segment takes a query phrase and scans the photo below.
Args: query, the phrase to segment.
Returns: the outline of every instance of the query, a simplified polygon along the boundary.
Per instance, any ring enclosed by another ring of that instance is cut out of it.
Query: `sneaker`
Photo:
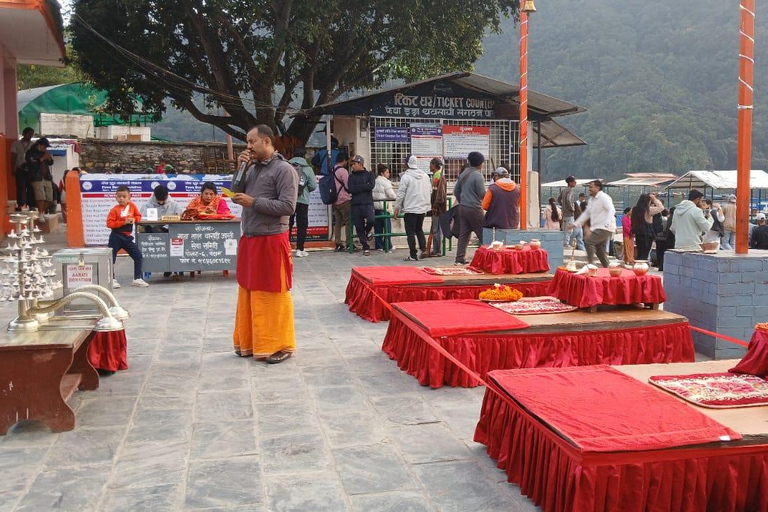
[[[392,248],[388,251],[385,251],[389,253],[393,253],[395,252],[395,248],[394,247]]]
[[[453,264],[456,266],[460,266],[469,265],[470,262],[466,261],[457,261]]]
[[[295,253],[295,257],[300,258],[304,257],[304,252],[299,250],[296,250]]]
[[[363,255],[364,256],[370,256],[370,251],[368,250],[364,250]]]
[[[137,287],[148,287],[149,285],[147,282],[142,279],[134,279],[131,284],[132,286]]]
[[[117,289],[121,288],[121,285],[117,281],[113,279],[112,283],[112,287],[113,289]]]
[[[420,260],[425,258],[430,256],[429,255],[426,251],[421,251],[419,255],[419,258]]]
[[[337,245],[335,249],[334,248],[334,252],[345,252],[345,249],[343,245]]]

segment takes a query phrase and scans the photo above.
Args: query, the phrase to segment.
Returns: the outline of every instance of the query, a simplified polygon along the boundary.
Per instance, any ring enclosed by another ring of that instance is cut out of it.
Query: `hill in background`
[[[713,0],[678,0],[671,2],[640,0],[587,0],[580,2],[561,0],[537,1],[538,12],[531,16],[529,50],[529,85],[531,89],[576,103],[589,109],[586,113],[563,119],[566,125],[589,143],[586,147],[544,151],[543,172],[544,180],[558,179],[568,174],[617,178],[628,172],[672,172],[680,174],[692,169],[735,169],[739,25],[739,6]],[[768,75],[766,21],[758,13],[756,31],[756,54],[753,169],[768,169],[768,97],[765,91]],[[511,21],[505,21],[503,34],[488,37],[485,41],[485,54],[477,64],[476,72],[515,83],[518,79],[518,31]]]

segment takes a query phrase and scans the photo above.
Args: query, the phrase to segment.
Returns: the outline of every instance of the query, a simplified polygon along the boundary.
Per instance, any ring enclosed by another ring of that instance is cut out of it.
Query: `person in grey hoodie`
[[[700,250],[700,244],[702,240],[702,235],[708,231],[712,226],[714,221],[700,191],[696,190],[692,190],[689,194],[688,199],[683,201],[677,205],[675,211],[670,229],[675,236],[675,244],[674,249],[682,251],[696,251]]]
[[[293,231],[294,222],[297,226],[296,247],[295,256],[299,258],[308,256],[308,253],[304,250],[307,233],[308,225],[309,196],[318,186],[312,166],[305,160],[305,148],[300,147],[293,150],[293,157],[287,162],[293,165],[299,174],[299,186],[295,212],[289,219],[289,233]]]
[[[148,210],[153,209],[157,209],[157,219],[161,220],[163,216],[172,215],[181,215],[185,209],[169,196],[169,189],[164,185],[161,184],[154,187],[153,194],[147,202],[140,207],[140,212],[144,220],[148,220],[147,217]],[[154,232],[167,232],[167,228],[163,231],[157,231],[163,228],[157,227]],[[145,232],[150,226],[145,226]]]
[[[147,217],[148,210],[153,209],[157,209],[157,219],[162,221],[162,217],[168,215],[180,215],[184,212],[184,208],[170,197],[168,188],[164,185],[160,184],[153,189],[153,194],[147,202],[140,207],[140,212],[144,220],[148,220]],[[168,233],[168,226],[150,226],[146,225],[142,227],[144,232],[151,233]],[[171,272],[163,272],[164,277],[170,277]],[[145,272],[145,276],[149,274]]]
[[[482,202],[485,195],[485,182],[482,174],[485,158],[481,152],[470,152],[467,158],[469,165],[459,176],[454,189],[454,194],[459,204],[460,235],[458,241],[455,263],[457,265],[464,265],[469,263],[466,259],[466,251],[472,233],[475,233],[481,245],[483,241],[483,233],[484,213],[482,207]]]
[[[410,254],[403,261],[417,261],[416,238],[420,248],[422,258],[426,252],[426,240],[423,230],[423,223],[425,215],[432,209],[431,197],[432,185],[428,174],[423,170],[418,168],[416,156],[410,155],[407,161],[407,168],[400,178],[394,212],[396,218],[401,211],[403,213],[405,227]]]

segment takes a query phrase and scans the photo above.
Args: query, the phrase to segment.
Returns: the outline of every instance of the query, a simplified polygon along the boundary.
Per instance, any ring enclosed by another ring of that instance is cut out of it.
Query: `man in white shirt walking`
[[[611,197],[602,191],[603,185],[598,179],[589,183],[588,191],[591,197],[585,210],[571,226],[580,227],[590,219],[591,233],[585,240],[588,263],[593,263],[596,254],[603,267],[608,267],[609,263],[607,252],[607,243],[616,231],[615,210]]]

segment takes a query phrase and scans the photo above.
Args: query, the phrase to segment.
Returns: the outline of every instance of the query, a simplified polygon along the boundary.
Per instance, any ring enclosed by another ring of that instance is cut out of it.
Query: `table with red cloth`
[[[548,289],[548,294],[576,307],[583,308],[589,308],[600,305],[628,305],[640,303],[657,304],[666,302],[666,296],[660,276],[647,274],[640,276],[635,275],[633,271],[622,269],[621,275],[617,277],[611,277],[607,268],[599,268],[595,277],[584,274],[577,274],[561,269],[557,269]]]
[[[529,327],[522,329],[506,329],[482,323],[465,301],[426,301],[393,304],[392,315],[382,348],[398,365],[400,369],[417,378],[420,384],[438,388],[444,385],[470,387],[479,386],[479,381],[458,367],[429,343],[431,339],[483,380],[491,370],[523,368],[583,366],[598,364],[622,365],[694,361],[694,350],[692,337],[686,318],[669,312],[636,309],[591,313],[580,311],[557,314],[528,315],[522,318]],[[449,333],[439,331],[447,321],[458,322],[459,326]],[[496,310],[501,314],[516,318],[508,313]],[[488,309],[497,309],[485,304]]]
[[[523,249],[518,250],[510,247],[506,247],[502,249],[492,249],[487,246],[483,246],[477,249],[469,266],[494,275],[507,274],[515,274],[545,272],[549,272],[548,255],[544,249],[532,249],[529,245],[525,245]]]
[[[373,322],[390,319],[389,305],[396,302],[407,302],[431,300],[477,299],[480,293],[492,287],[495,283],[506,284],[521,291],[527,297],[546,295],[551,275],[547,274],[493,275],[483,274],[460,276],[443,276],[429,274],[419,267],[403,266],[390,266],[386,267],[356,267],[352,269],[346,292],[345,303],[349,305],[349,310],[364,319]]]
[[[652,510],[656,512],[768,511],[768,428],[764,420],[766,407],[707,410],[684,402],[647,384],[648,376],[661,374],[721,372],[734,365],[734,360],[662,365],[507,370],[490,373],[474,440],[487,446],[487,452],[514,483],[545,512],[638,512]]]

